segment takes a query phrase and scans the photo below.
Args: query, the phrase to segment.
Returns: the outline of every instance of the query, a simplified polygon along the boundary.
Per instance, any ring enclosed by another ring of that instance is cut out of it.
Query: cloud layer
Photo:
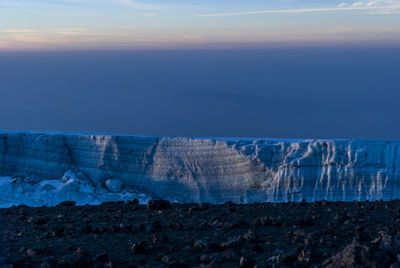
[[[186,0],[175,0],[172,4],[129,0],[0,0],[0,50],[72,49],[89,48],[161,48],[198,46],[203,47],[216,44],[274,44],[278,42],[342,42],[365,41],[400,41],[400,17],[370,16],[370,14],[389,15],[400,12],[400,0],[345,1],[334,6],[320,6],[320,2],[316,0],[310,7],[302,8],[301,3],[292,4],[285,9],[275,9],[271,7],[284,6],[275,4],[268,7],[267,3],[258,3],[253,5],[254,11],[240,11],[241,5],[224,0],[215,4],[208,0],[201,2],[202,6],[188,5]],[[272,14],[286,14],[285,20]],[[298,14],[307,14],[307,16],[295,16]],[[243,16],[240,20],[234,16]],[[256,17],[250,15],[266,15]]]
[[[383,11],[387,14],[396,12],[400,10],[400,1],[388,0],[376,0],[374,1],[365,2],[361,1],[350,4],[345,2],[340,4],[336,7],[320,8],[291,9],[278,9],[264,10],[236,12],[218,13],[214,13],[200,14],[196,16],[200,17],[220,17],[237,16],[248,15],[271,14],[289,14],[312,13],[337,12],[360,11]]]

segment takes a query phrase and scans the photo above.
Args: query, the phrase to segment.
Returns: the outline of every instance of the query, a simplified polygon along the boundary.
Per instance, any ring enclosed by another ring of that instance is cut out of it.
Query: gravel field
[[[135,200],[127,203],[119,202],[107,203],[97,206],[77,206],[72,202],[65,202],[55,207],[44,207],[36,208],[21,206],[0,210],[0,267],[262,267],[400,267],[400,201],[352,202],[277,203],[266,203],[242,205],[229,203],[219,205],[199,204],[171,204],[167,201],[157,200],[149,201],[148,206],[138,204]]]

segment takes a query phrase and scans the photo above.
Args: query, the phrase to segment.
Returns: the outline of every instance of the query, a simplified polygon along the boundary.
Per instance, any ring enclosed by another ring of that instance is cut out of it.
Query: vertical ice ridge
[[[282,149],[283,157],[279,164],[279,170],[274,179],[274,184],[275,189],[269,190],[271,201],[297,201],[301,198],[312,200],[326,199],[331,200],[346,200],[344,201],[371,199],[384,199],[397,198],[399,194],[398,187],[399,180],[398,167],[398,155],[391,153],[394,149],[397,153],[398,143],[394,144],[384,141],[316,141],[308,141],[309,146],[303,146],[302,142],[289,144],[286,149]]]

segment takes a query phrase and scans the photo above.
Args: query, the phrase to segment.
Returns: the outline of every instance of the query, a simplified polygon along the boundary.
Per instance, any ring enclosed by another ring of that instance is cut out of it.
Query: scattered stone
[[[235,204],[233,202],[229,201],[225,202],[223,205],[225,206],[223,207],[229,208],[233,206]]]
[[[36,255],[36,251],[32,249],[28,249],[26,252],[27,255],[31,257]]]
[[[358,239],[360,241],[369,241],[370,239],[368,233],[366,231],[364,226],[357,226],[355,229],[355,235],[356,239]]]
[[[108,254],[104,252],[103,253],[97,254],[93,259],[93,263],[106,262],[108,258]]]
[[[391,264],[389,268],[400,268],[400,264],[397,262],[392,264]]]
[[[165,200],[149,200],[147,204],[147,208],[153,210],[162,210],[169,209],[171,207],[171,203],[169,201]]]
[[[297,261],[297,252],[293,251],[289,251],[291,252],[288,252],[282,256],[282,262],[283,266],[289,266]]]
[[[171,262],[168,266],[168,268],[187,268],[190,266],[182,262]]]
[[[255,230],[250,229],[244,236],[243,234],[243,238],[251,242],[255,242],[259,239],[258,238],[255,232],[253,231]]]
[[[193,206],[189,208],[187,209],[189,210],[187,210],[189,214],[195,211],[198,211],[199,210],[198,206]]]
[[[167,256],[165,256],[162,258],[162,262],[163,262],[167,263],[171,261],[170,260],[169,256],[165,255]]]
[[[93,228],[92,226],[91,233],[98,234],[102,234],[106,232],[107,230],[106,228],[99,226],[94,226]]]
[[[162,234],[161,237],[157,235],[153,235],[152,240],[153,244],[167,243],[169,240],[168,236],[164,234]]]
[[[0,264],[3,268],[3,265],[5,268],[5,265],[9,263],[8,259],[4,257],[0,257]]]
[[[56,226],[52,229],[51,234],[51,236],[55,236],[60,237],[64,235],[64,227],[60,226],[61,227]]]
[[[119,225],[113,225],[112,227],[111,225],[110,231],[113,232],[121,232],[123,228],[123,226]]]
[[[224,203],[224,207],[226,207],[229,212],[233,212],[237,209],[235,209],[235,204],[232,202],[229,201]]]
[[[142,240],[136,244],[132,244],[131,248],[131,252],[135,254],[138,254],[145,255],[149,253],[148,250],[148,245],[146,241]]]
[[[198,205],[198,209],[201,211],[205,211],[209,209],[209,203],[201,203],[199,204]]]
[[[79,260],[78,259],[76,255],[68,254],[58,259],[56,267],[57,266],[67,266],[71,267],[72,266],[76,266]]]
[[[41,263],[40,268],[49,268],[53,267],[50,263],[46,262],[42,262],[44,263]]]
[[[272,225],[273,223],[273,222],[272,218],[268,216],[263,216],[265,217],[261,217],[259,221],[260,221],[261,225],[266,226]]]
[[[88,234],[92,233],[93,227],[91,225],[87,224],[85,226],[81,228],[81,232],[84,232],[82,233]]]
[[[196,240],[193,245],[194,248],[197,249],[203,249],[207,247],[208,245],[208,243],[204,240]]]
[[[242,225],[243,227],[242,222],[225,222],[222,227],[226,230],[240,229],[240,228]],[[246,226],[248,226],[247,224]]]
[[[221,251],[225,250],[221,247],[221,245],[215,242],[212,242],[208,244],[207,247],[207,252],[212,253]]]
[[[154,231],[158,231],[162,229],[163,227],[160,221],[156,221],[152,223],[152,230]]]
[[[258,266],[262,267],[281,267],[282,260],[281,259],[281,255],[275,255],[270,257],[269,257],[266,261]]]
[[[59,206],[64,207],[71,207],[76,206],[76,202],[74,201],[64,201],[65,202],[61,202],[59,205]]]
[[[279,204],[256,204],[244,205],[229,203],[224,205],[196,204],[175,204],[166,211],[154,208],[145,209],[137,204],[118,202],[109,202],[96,206],[80,206],[67,209],[60,205],[55,207],[32,208],[21,206],[8,209],[0,209],[0,221],[5,228],[0,228],[0,260],[0,268],[11,262],[14,267],[24,267],[28,263],[35,267],[181,267],[187,265],[191,267],[339,267],[385,267],[400,268],[400,200],[387,202],[354,203],[336,202],[327,203],[315,202],[301,205],[297,203]],[[115,257],[112,263],[109,255],[104,258],[105,251]],[[229,210],[225,207],[233,207],[234,211]]]
[[[199,263],[206,264],[210,263],[213,260],[213,256],[211,255],[207,255],[203,254],[205,255],[200,255],[198,258]]]
[[[322,262],[322,266],[329,268],[340,267],[359,267],[363,266],[368,267],[387,267],[394,262],[389,252],[385,252],[376,248],[371,248],[364,244],[360,244],[360,242],[354,239],[351,244],[347,245],[343,250],[339,252],[334,256]]]
[[[90,253],[86,250],[80,249],[82,248],[77,248],[74,252],[75,255],[82,256],[88,256],[89,254]]]
[[[239,262],[240,266],[241,267],[245,267],[247,268],[252,267],[254,266],[254,262],[243,256],[242,255]]]
[[[260,252],[258,253],[264,252],[264,248],[258,244],[254,244],[256,245],[253,245],[252,250],[256,252]]]
[[[33,222],[34,224],[39,225],[43,225],[47,223],[48,219],[44,217],[39,217],[33,220]]]
[[[221,243],[221,247],[224,248],[229,248],[236,247],[241,245],[241,239],[242,239],[239,235],[238,237],[232,238],[225,242]]]
[[[301,206],[306,206],[307,204],[306,200],[304,199],[302,199],[299,204]]]
[[[135,199],[127,201],[127,204],[132,205],[139,205],[139,200],[135,198]]]
[[[224,256],[226,261],[230,261],[235,262],[239,261],[240,259],[239,255],[233,250],[231,249],[226,249],[225,252]]]
[[[191,252],[192,251],[192,247],[189,245],[187,245],[183,247],[182,250],[182,251],[187,252]]]
[[[210,261],[210,265],[217,265],[217,267],[220,263],[221,264],[225,262],[224,254],[220,253],[215,253],[213,256],[213,258],[211,262]]]
[[[293,225],[304,226],[310,226],[315,225],[315,218],[313,216],[307,215],[303,217],[302,217],[296,221],[297,222]]]

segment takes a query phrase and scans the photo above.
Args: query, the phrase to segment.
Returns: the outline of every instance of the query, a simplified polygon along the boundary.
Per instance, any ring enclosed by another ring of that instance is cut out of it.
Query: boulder
[[[107,188],[109,191],[114,193],[118,193],[122,191],[123,184],[120,180],[116,179],[108,179],[105,183]]]

